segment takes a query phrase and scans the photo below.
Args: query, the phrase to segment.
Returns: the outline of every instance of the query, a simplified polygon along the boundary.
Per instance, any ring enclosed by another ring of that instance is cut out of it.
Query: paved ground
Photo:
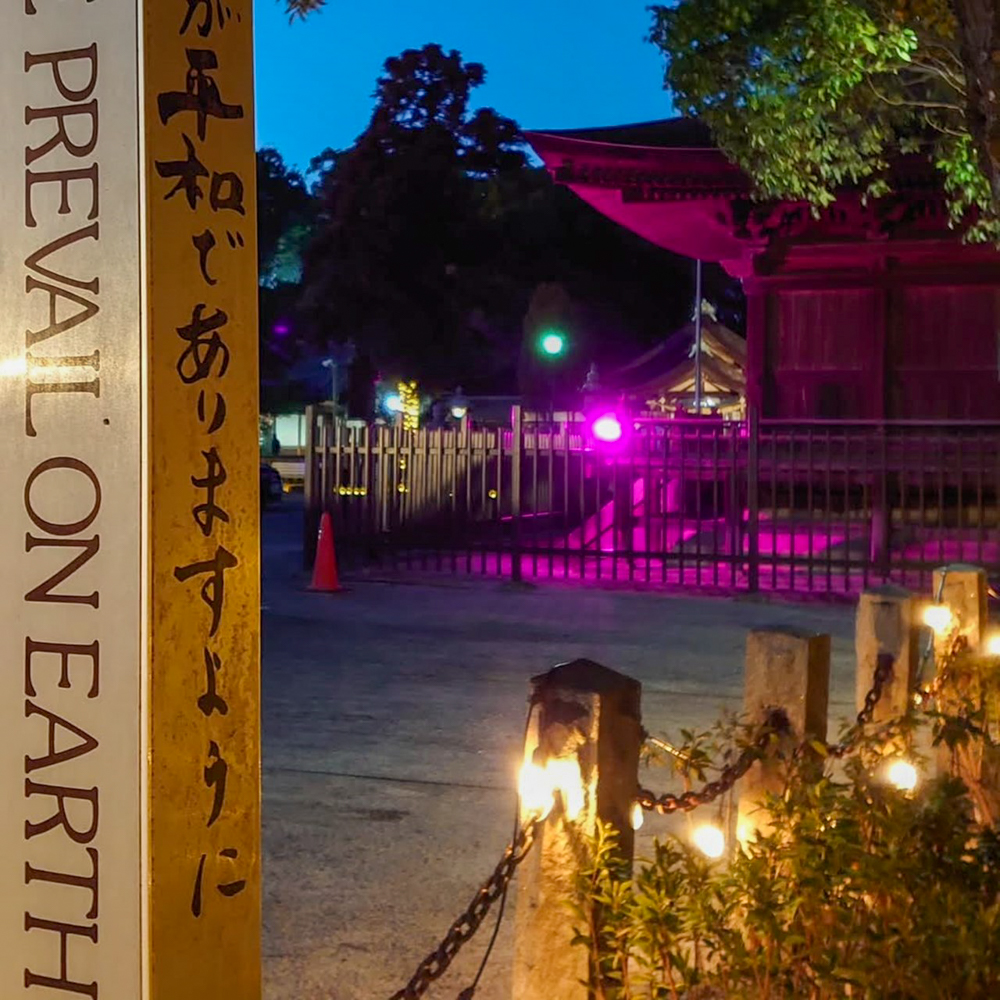
[[[852,609],[843,606],[787,605],[563,588],[515,590],[490,582],[402,585],[354,581],[347,593],[334,596],[308,594],[299,569],[299,515],[293,504],[265,516],[264,705],[265,1000],[385,1000],[401,986],[495,864],[508,838],[514,809],[513,791],[529,678],[559,662],[585,655],[642,681],[644,724],[654,734],[708,725],[723,707],[740,707],[743,648],[748,629],[786,624],[832,633],[834,658],[831,714],[838,719],[849,715],[853,696]],[[502,933],[476,1000],[509,1000],[510,935]],[[430,997],[452,998],[469,983],[487,939],[483,932]],[[656,823],[646,823],[644,838],[657,832]]]

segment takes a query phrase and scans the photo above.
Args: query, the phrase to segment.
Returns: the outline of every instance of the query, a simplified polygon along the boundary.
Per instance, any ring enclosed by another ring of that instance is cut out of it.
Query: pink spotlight
[[[592,425],[592,431],[596,439],[605,443],[617,443],[622,437],[623,433],[622,424],[614,413],[608,413],[597,418]]]

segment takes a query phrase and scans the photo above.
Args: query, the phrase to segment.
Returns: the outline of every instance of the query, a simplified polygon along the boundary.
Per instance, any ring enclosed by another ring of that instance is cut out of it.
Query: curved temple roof
[[[749,197],[751,186],[748,178],[717,149],[706,126],[694,119],[676,118],[661,121],[596,129],[527,132],[525,137],[557,181],[564,183],[601,213],[660,246],[681,254],[722,263],[734,274],[744,273],[749,267],[751,254],[762,244],[748,245],[747,239],[733,234],[732,199]]]
[[[862,191],[845,189],[832,205],[816,213],[806,202],[755,202],[750,179],[715,146],[707,126],[692,118],[677,118],[631,125],[579,130],[533,131],[524,134],[555,180],[571,188],[595,209],[657,245],[677,253],[722,264],[734,277],[749,278],[764,259],[763,251],[792,243],[833,247],[884,246],[888,235],[899,239],[931,237],[957,245],[958,239],[951,229],[939,179],[929,162],[919,157],[904,157],[892,166],[895,193],[879,199],[864,199]]]

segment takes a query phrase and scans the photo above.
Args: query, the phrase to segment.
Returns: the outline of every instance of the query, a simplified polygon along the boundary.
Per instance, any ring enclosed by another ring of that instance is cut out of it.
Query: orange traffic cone
[[[332,521],[329,512],[324,512],[321,518],[312,581],[309,590],[314,591],[332,593],[343,591],[339,581],[333,535]]]

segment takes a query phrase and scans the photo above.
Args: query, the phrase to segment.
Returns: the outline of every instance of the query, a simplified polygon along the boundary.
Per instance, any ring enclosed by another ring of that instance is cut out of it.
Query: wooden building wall
[[[796,270],[794,260],[773,274],[748,280],[748,391],[763,417],[803,419],[853,419],[1000,420],[1000,267],[988,260],[984,268],[982,249],[964,270],[955,259],[960,248],[951,248],[949,261],[871,258],[861,268],[847,269],[851,247],[843,247],[841,262],[825,257],[822,269]]]

